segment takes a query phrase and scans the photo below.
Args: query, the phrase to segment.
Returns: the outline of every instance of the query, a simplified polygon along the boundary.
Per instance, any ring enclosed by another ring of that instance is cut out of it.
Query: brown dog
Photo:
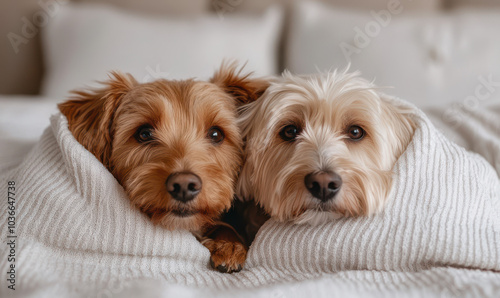
[[[149,216],[153,223],[161,225],[168,229],[186,229],[194,233],[211,252],[211,265],[221,272],[232,272],[241,270],[246,257],[247,247],[231,227],[218,221],[222,212],[231,206],[237,176],[242,160],[242,138],[236,122],[238,106],[256,100],[267,87],[267,82],[259,79],[252,79],[236,70],[235,65],[223,66],[209,82],[189,80],[178,81],[160,80],[149,83],[140,84],[131,76],[114,72],[102,90],[76,91],[74,97],[59,105],[60,111],[67,117],[70,131],[78,141],[104,164],[124,188],[133,205]]]

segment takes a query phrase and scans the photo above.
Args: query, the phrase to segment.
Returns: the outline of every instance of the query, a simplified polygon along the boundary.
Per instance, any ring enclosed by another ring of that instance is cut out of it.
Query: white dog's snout
[[[336,161],[339,157],[348,155],[348,149],[343,141],[343,137],[329,128],[324,126],[308,130],[304,130],[303,137],[302,135],[303,140],[301,144],[303,148],[300,148],[301,154],[303,154],[309,158],[316,172],[317,171],[335,171],[336,165]]]

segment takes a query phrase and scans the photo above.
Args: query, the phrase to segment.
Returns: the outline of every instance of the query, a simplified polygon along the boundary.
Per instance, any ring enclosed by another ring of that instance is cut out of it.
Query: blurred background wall
[[[9,32],[20,33],[25,23],[22,18],[32,21],[35,14],[44,10],[45,6],[52,2],[47,0],[0,0],[0,35],[2,38],[0,44],[0,94],[38,94],[40,90],[40,86],[44,68],[42,56],[41,35],[37,34],[27,43],[22,45],[22,50],[16,53],[7,37]],[[189,16],[198,15],[208,12],[210,8],[210,2],[206,0],[143,0],[139,1],[131,0],[65,0],[58,3],[73,2],[104,3],[135,12],[140,13],[162,16]]]
[[[0,94],[39,94],[43,78],[46,73],[46,63],[41,40],[42,35],[31,31],[44,30],[45,24],[33,27],[26,25],[36,19],[38,14],[40,23],[44,22],[41,12],[50,13],[50,0],[0,0],[0,34],[2,38],[0,44]],[[290,23],[290,7],[293,1],[279,0],[187,0],[180,1],[172,0],[73,0],[70,2],[99,3],[104,3],[123,10],[143,15],[149,15],[169,19],[188,19],[207,15],[260,14],[269,7],[277,4],[284,7],[285,14],[283,31],[279,38],[279,46],[277,56],[279,63],[278,72],[285,68],[285,42]],[[431,15],[464,8],[471,9],[500,7],[500,0],[401,0],[404,4],[404,12],[397,18],[404,18],[415,14],[426,15]],[[391,0],[321,0],[332,7],[337,7],[341,9],[350,9],[365,13],[387,8],[388,4]],[[13,33],[23,37],[23,29],[34,36],[18,41],[18,52],[13,48],[9,33]],[[58,0],[63,5],[71,0]]]

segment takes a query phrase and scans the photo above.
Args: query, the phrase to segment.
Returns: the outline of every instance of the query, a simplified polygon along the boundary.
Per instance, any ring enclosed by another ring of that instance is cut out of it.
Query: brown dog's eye
[[[300,129],[297,126],[293,125],[287,125],[281,130],[279,134],[281,138],[285,141],[294,141],[299,133],[300,133]]]
[[[150,141],[154,139],[153,132],[154,130],[152,126],[148,124],[147,124],[139,127],[134,135],[134,138],[140,143],[142,143]]]
[[[221,128],[217,127],[218,126],[214,126],[210,128],[207,133],[207,138],[209,138],[213,143],[217,144],[221,143],[224,139],[224,134]]]
[[[365,131],[360,127],[355,125],[348,128],[348,135],[351,140],[358,141],[362,139],[365,135]]]

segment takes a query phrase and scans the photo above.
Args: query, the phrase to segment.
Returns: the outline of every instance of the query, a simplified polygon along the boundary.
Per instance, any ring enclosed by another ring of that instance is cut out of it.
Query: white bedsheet
[[[57,100],[49,98],[34,96],[0,96],[0,170],[5,170],[13,167],[18,164],[33,146],[40,137],[43,131],[49,124],[49,120],[51,115],[57,112]]]
[[[452,141],[470,151],[475,152],[481,155],[496,169],[500,177],[500,99],[497,100],[490,100],[488,105],[482,105],[472,108],[459,107],[451,105],[444,107],[427,108],[425,112],[437,128]]]

